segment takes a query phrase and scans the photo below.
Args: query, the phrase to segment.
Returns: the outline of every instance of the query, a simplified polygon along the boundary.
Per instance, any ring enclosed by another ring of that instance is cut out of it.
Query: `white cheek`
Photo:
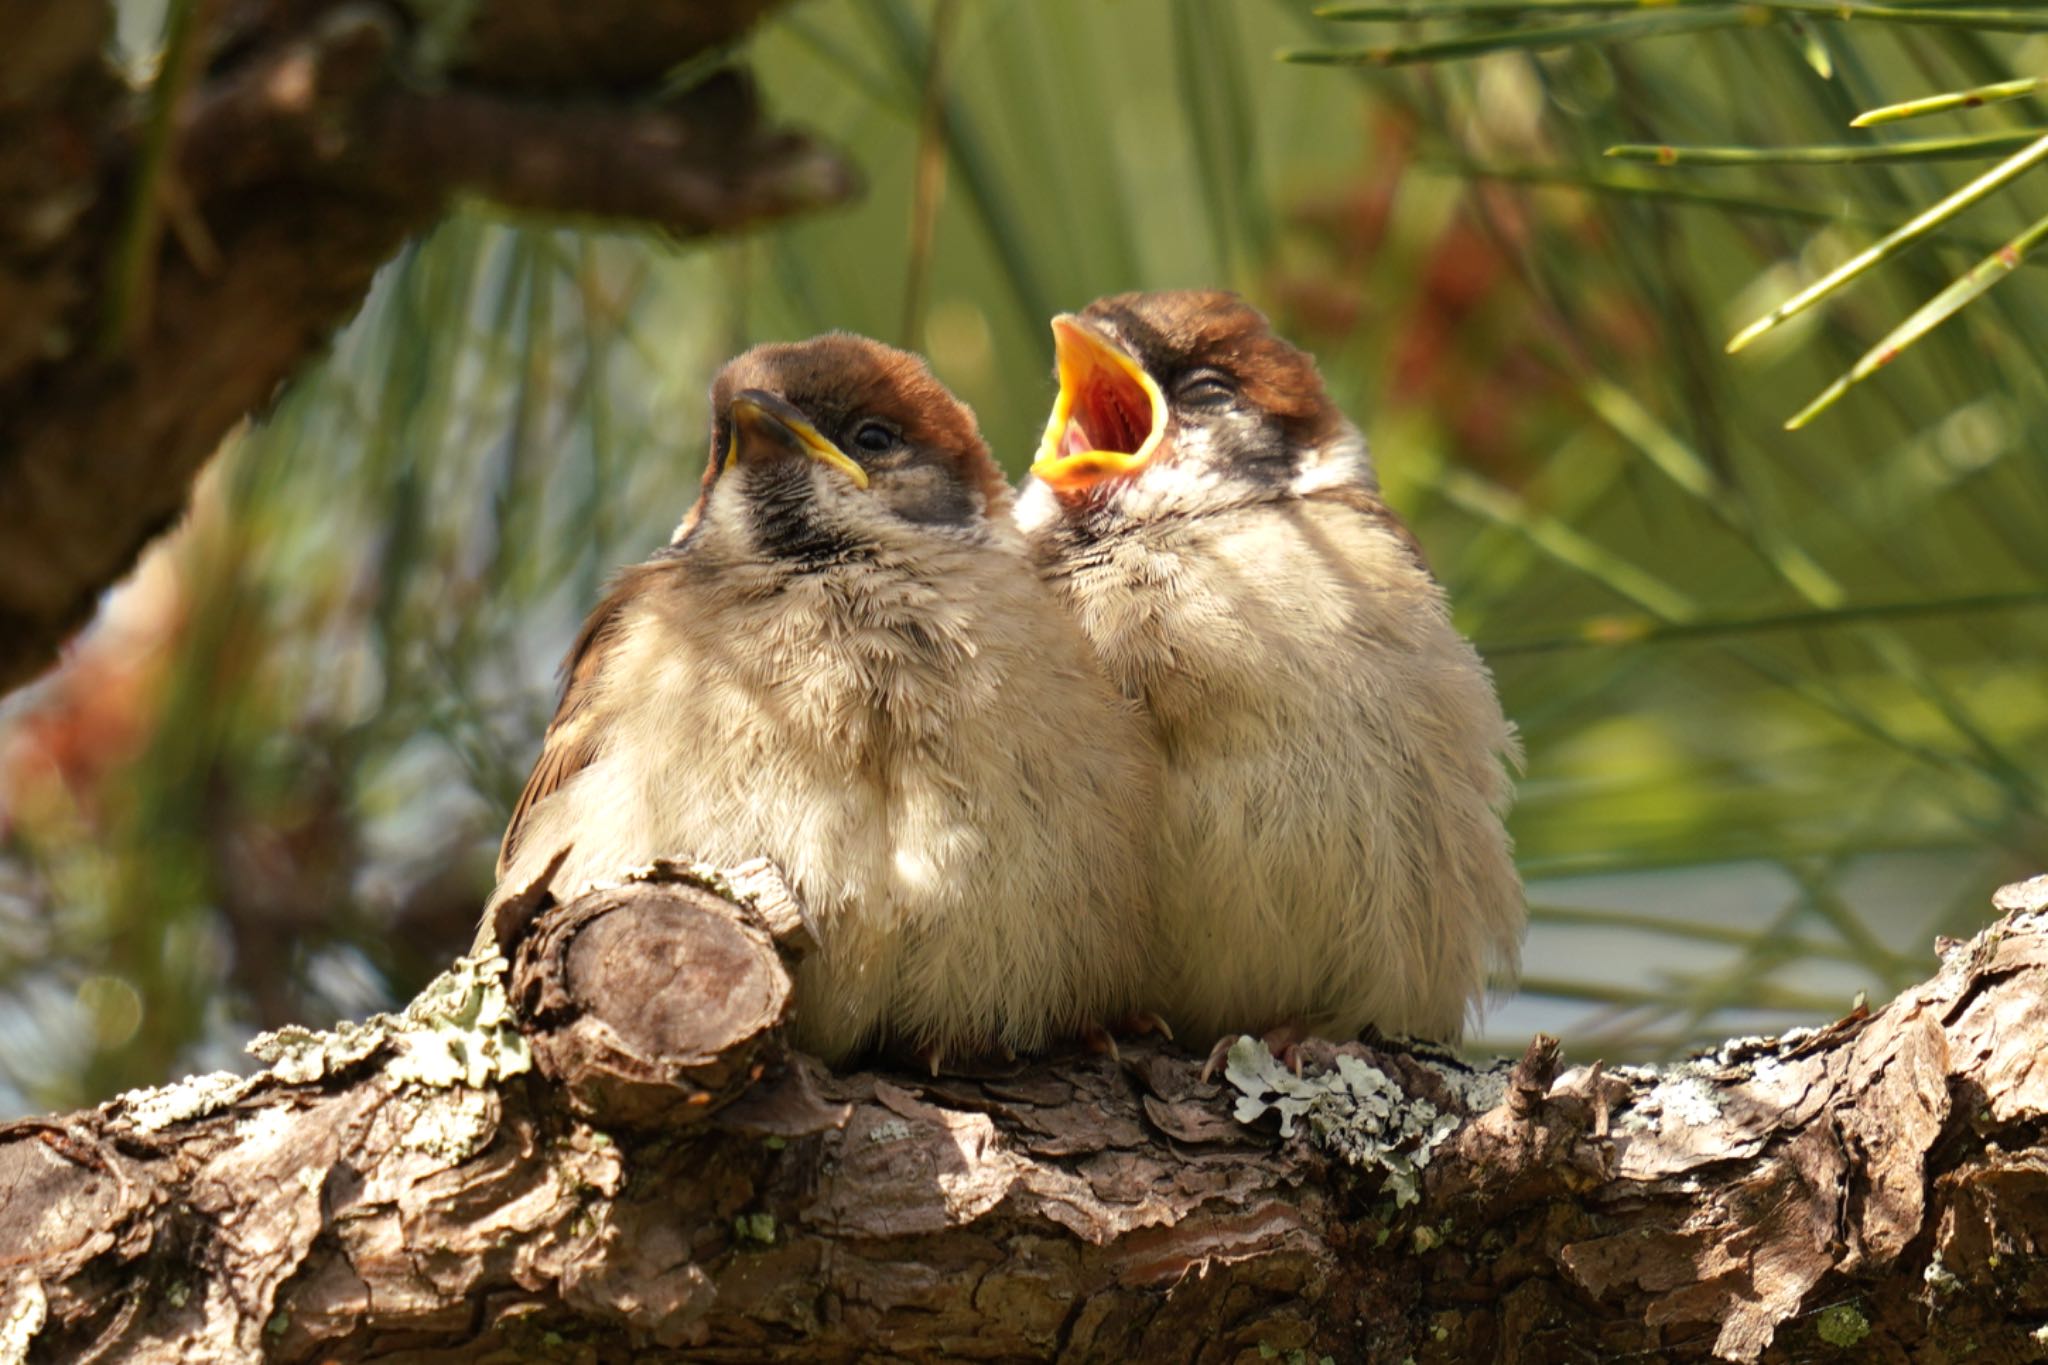
[[[1166,469],[1187,472],[1193,467],[1206,468],[1217,461],[1215,429],[1209,425],[1181,428],[1172,434],[1173,459]]]
[[[1038,478],[1027,476],[1026,483],[1017,495],[1014,507],[1014,519],[1017,527],[1027,533],[1056,522],[1060,519],[1061,509],[1058,499],[1051,487]]]
[[[1376,491],[1380,484],[1364,435],[1347,420],[1336,439],[1323,446],[1305,466],[1293,484],[1295,493],[1305,496],[1320,490],[1339,487],[1365,487]]]

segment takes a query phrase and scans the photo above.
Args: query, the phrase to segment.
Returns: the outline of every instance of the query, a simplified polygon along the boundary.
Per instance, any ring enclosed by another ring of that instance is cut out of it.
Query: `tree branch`
[[[208,1076],[0,1134],[0,1360],[633,1359],[640,1360],[1409,1360],[2037,1358],[2048,1313],[2048,877],[2000,892],[2005,917],[1883,1010],[1770,1040],[1741,1039],[1671,1068],[1560,1068],[1555,1041],[1539,1038],[1520,1061],[1475,1069],[1438,1050],[1323,1044],[1298,1078],[1243,1041],[1221,1083],[1203,1084],[1196,1059],[1155,1043],[971,1076],[832,1075],[780,1044],[792,958],[809,944],[803,917],[765,864],[726,873],[664,865],[563,906],[518,899],[500,917],[516,959],[462,962],[399,1018],[265,1038],[257,1077]]]
[[[737,41],[771,0],[664,6],[637,0],[497,0],[484,6],[369,0],[200,0],[196,75],[181,88],[167,157],[142,157],[147,93],[126,87],[103,59],[112,9],[98,0],[23,0],[0,49],[0,541],[0,692],[40,672],[149,541],[178,517],[196,474],[231,425],[261,406],[359,304],[376,268],[461,192],[541,214],[632,219],[684,236],[719,233],[840,202],[856,191],[851,169],[809,137],[766,126],[744,78],[722,72],[675,101],[654,98],[664,72]],[[157,212],[123,213],[136,194],[153,196]]]

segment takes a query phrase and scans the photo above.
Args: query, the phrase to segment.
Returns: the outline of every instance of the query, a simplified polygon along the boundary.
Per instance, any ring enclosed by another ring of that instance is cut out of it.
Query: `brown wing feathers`
[[[628,604],[647,586],[647,580],[672,569],[671,565],[657,561],[625,568],[615,575],[598,607],[586,619],[564,661],[562,693],[555,714],[545,734],[542,751],[514,807],[498,856],[497,873],[502,878],[518,849],[526,819],[534,807],[597,758],[605,728],[593,709],[597,680],[624,627]]]

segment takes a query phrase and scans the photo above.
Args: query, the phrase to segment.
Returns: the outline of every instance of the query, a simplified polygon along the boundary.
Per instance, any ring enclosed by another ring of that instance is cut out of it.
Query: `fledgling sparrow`
[[[883,1044],[936,1058],[1037,1049],[1124,1016],[1136,1000],[1149,898],[1149,813],[1158,762],[1141,715],[1107,680],[1076,627],[1031,569],[1006,486],[968,410],[911,354],[838,332],[796,344],[759,346],[727,364],[712,386],[712,445],[701,496],[666,549],[618,576],[570,651],[561,705],[502,842],[498,898],[536,879],[565,845],[571,851],[550,884],[558,895],[663,855],[730,864],[763,855],[774,860],[813,915],[821,947],[799,965],[793,1042],[832,1062]]]
[[[1041,571],[1076,617],[1116,682],[1155,719],[1163,752],[1157,975],[1144,1002],[1193,1042],[1255,1031],[1352,1037],[1369,1024],[1387,1033],[1453,1039],[1483,996],[1490,973],[1513,971],[1527,911],[1502,820],[1519,747],[1481,659],[1451,624],[1445,597],[1408,530],[1385,504],[1362,436],[1328,399],[1312,358],[1273,334],[1265,318],[1233,293],[1191,291],[1111,296],[1053,322],[1060,392],[1018,513]]]

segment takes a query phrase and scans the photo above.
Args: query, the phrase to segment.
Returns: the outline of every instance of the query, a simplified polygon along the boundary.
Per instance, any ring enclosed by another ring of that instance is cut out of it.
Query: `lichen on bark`
[[[2005,918],[1888,1006],[1775,1039],[1741,1039],[1670,1068],[1563,1067],[1555,1041],[1540,1039],[1515,1063],[1473,1069],[1435,1048],[1308,1045],[1300,1078],[1248,1043],[1214,1084],[1194,1057],[1155,1040],[966,1075],[833,1074],[781,1046],[777,989],[718,1019],[724,1052],[684,1012],[650,1033],[640,1007],[663,990],[688,990],[695,935],[776,980],[802,936],[769,929],[776,897],[723,900],[689,869],[659,869],[532,915],[498,989],[497,961],[464,963],[410,1010],[356,1027],[275,1040],[273,1065],[251,1079],[209,1078],[0,1132],[0,1360],[266,1361],[543,1358],[856,1362],[884,1341],[895,1359],[1103,1360],[1552,1361],[1591,1354],[1754,1361],[1831,1357],[2034,1360],[2048,1298],[2048,878],[2000,893]],[[596,972],[578,945],[594,935],[627,977]],[[504,1037],[508,1005],[535,1063],[522,1071]]]

